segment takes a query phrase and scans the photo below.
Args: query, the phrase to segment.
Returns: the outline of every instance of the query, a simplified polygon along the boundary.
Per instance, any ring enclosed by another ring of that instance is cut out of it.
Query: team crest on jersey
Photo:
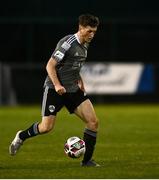
[[[55,106],[53,105],[49,105],[49,110],[52,114],[55,110]]]

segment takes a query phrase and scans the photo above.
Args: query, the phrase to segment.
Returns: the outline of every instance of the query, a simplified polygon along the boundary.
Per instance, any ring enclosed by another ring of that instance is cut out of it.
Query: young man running
[[[79,25],[78,32],[74,34],[68,35],[61,39],[58,43],[51,57],[48,61],[46,68],[48,75],[45,81],[44,86],[44,90],[42,106],[42,122],[35,122],[32,126],[27,129],[22,131],[18,131],[16,135],[9,148],[9,153],[14,156],[27,138],[33,137],[40,134],[48,133],[54,128],[56,116],[63,106],[66,106],[69,112],[75,114],[82,119],[86,126],[83,139],[86,144],[86,150],[81,166],[100,166],[96,162],[92,160],[92,156],[95,148],[97,134],[98,128],[98,120],[92,104],[86,94],[83,82],[80,76],[80,70],[85,61],[87,57],[87,52],[89,43],[91,42],[95,35],[99,24],[99,20],[96,16],[89,14],[83,14],[79,16]]]

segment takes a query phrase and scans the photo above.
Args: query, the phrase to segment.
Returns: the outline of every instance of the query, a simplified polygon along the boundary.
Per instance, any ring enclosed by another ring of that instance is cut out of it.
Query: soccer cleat
[[[94,160],[90,160],[87,162],[81,162],[81,166],[86,167],[99,167],[101,165],[97,164]]]
[[[18,131],[14,139],[10,145],[9,148],[9,154],[11,155],[15,155],[20,147],[23,143],[23,141],[19,138],[19,134],[23,131]]]

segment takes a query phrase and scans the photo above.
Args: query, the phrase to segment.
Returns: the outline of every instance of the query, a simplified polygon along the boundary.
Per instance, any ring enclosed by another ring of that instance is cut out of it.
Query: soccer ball
[[[71,157],[72,158],[78,158],[82,156],[85,152],[85,142],[80,138],[75,136],[73,137],[68,138],[64,146],[64,150],[67,156]]]

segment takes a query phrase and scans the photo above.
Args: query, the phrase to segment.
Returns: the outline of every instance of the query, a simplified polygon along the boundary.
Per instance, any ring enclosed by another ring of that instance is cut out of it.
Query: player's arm
[[[48,62],[46,66],[46,69],[49,76],[55,88],[56,92],[60,95],[64,94],[66,91],[66,90],[61,84],[57,76],[56,68],[57,62],[53,57],[51,57]]]
[[[47,64],[46,68],[49,76],[52,82],[55,87],[56,92],[61,95],[65,93],[66,91],[66,90],[61,84],[58,78],[56,70],[56,65],[61,63],[66,53],[69,49],[71,47],[70,44],[69,45],[66,39],[64,40],[60,40],[57,45]]]
[[[80,78],[78,81],[78,86],[79,86],[81,90],[85,92],[84,82],[83,81],[81,75]]]

